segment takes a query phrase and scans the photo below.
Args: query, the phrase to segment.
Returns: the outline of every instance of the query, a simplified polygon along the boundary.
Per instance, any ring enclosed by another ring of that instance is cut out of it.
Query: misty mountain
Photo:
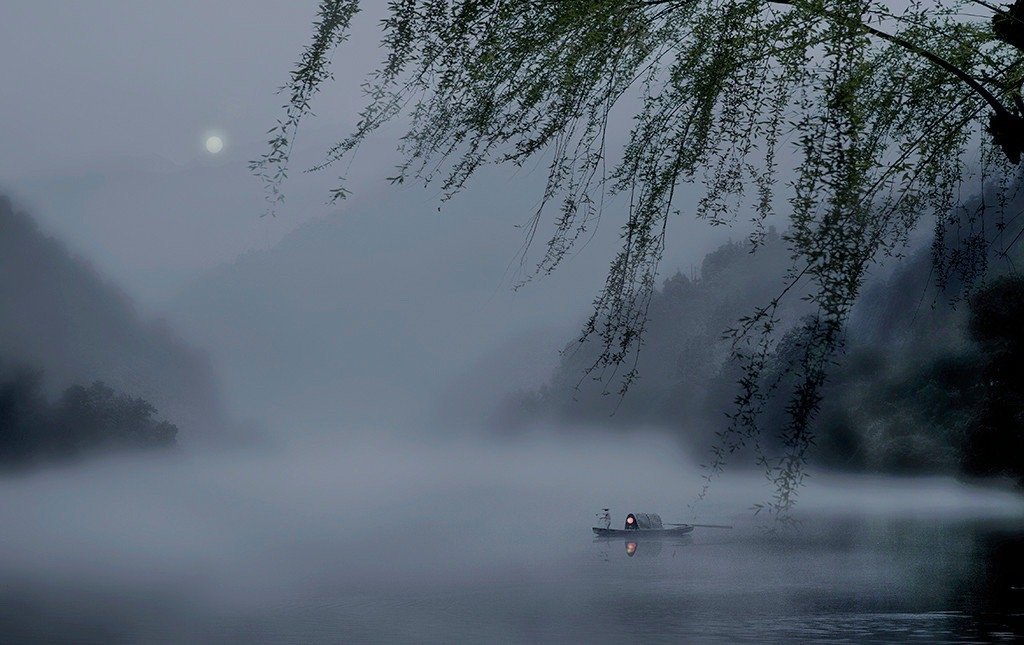
[[[943,292],[935,287],[930,248],[919,248],[902,261],[879,268],[853,310],[847,327],[844,354],[824,387],[822,408],[814,424],[817,447],[812,458],[819,464],[841,469],[894,472],[950,472],[1021,477],[1020,467],[1004,457],[1024,447],[1024,411],[1017,372],[1010,368],[1024,343],[1020,328],[1022,280],[1002,262],[991,262],[974,296],[961,298],[960,283]],[[790,264],[784,240],[773,232],[755,253],[747,243],[728,243],[705,257],[699,273],[689,276],[679,272],[665,280],[653,297],[645,343],[638,357],[639,380],[620,398],[614,375],[598,374],[596,379],[585,378],[600,350],[596,342],[568,342],[547,384],[510,394],[495,415],[507,430],[554,422],[579,426],[603,426],[627,433],[646,425],[675,436],[697,456],[708,449],[733,407],[740,371],[730,363],[722,332],[780,290],[779,278]],[[798,297],[790,297],[779,311],[779,342],[766,370],[765,380],[783,379],[763,418],[763,445],[770,450],[781,448],[776,434],[787,423],[786,407],[794,382],[782,374],[797,355],[814,311]]]
[[[1024,483],[1024,471],[1017,456],[1024,450],[1024,401],[1019,366],[1024,357],[1024,279],[1004,262],[990,265],[980,284],[961,300],[956,291],[940,291],[929,281],[933,271],[930,251],[922,248],[885,280],[877,281],[864,297],[857,316],[850,321],[846,354],[823,391],[825,397],[816,427],[821,438],[822,460],[835,467],[884,472],[960,472],[971,475],[1008,475]],[[917,307],[906,307],[906,301],[917,302]]]
[[[179,165],[153,155],[93,159],[89,162],[20,177],[10,182],[17,202],[28,205],[40,227],[61,237],[73,253],[88,257],[98,271],[128,291],[146,309],[157,308],[198,274],[215,267],[250,248],[264,248],[282,238],[306,212],[316,212],[326,188],[303,175],[295,184],[296,195],[282,218],[259,218],[265,207],[259,185],[241,162],[245,154],[256,154],[256,150],[232,148],[216,159],[200,158]]]
[[[706,428],[720,424],[724,408],[718,405],[723,397],[731,398],[731,372],[723,371],[730,349],[722,333],[785,286],[783,280],[791,260],[781,236],[772,229],[754,254],[749,242],[728,242],[705,256],[698,270],[689,275],[677,270],[653,293],[643,347],[636,357],[639,379],[631,385],[625,397],[619,395],[622,374],[586,372],[595,363],[602,349],[597,339],[563,341],[563,357],[547,384],[514,394],[497,414],[502,423],[515,427],[547,417],[570,423],[627,428],[650,425],[669,429],[693,449],[704,449],[708,440]],[[810,310],[798,297],[786,300],[779,314],[783,326],[793,325]]]
[[[442,408],[442,416],[492,407],[501,392],[530,384],[526,378],[508,379],[509,370],[495,370],[483,388],[475,368],[492,359],[524,375],[521,347],[507,356],[486,356],[539,329],[559,329],[532,348],[527,364],[543,365],[533,373],[546,372],[573,320],[600,288],[619,241],[617,229],[609,222],[557,272],[514,293],[511,288],[543,251],[544,227],[538,232],[536,248],[522,267],[518,261],[526,224],[544,190],[544,173],[525,169],[514,179],[492,173],[449,202],[441,203],[435,188],[388,186],[392,158],[380,149],[366,151],[347,174],[354,193],[336,208],[324,205],[333,177],[298,172],[288,183],[288,199],[275,217],[259,217],[266,209],[258,183],[240,160],[259,156],[262,144],[234,141],[220,156],[178,164],[152,156],[101,159],[83,167],[34,174],[16,181],[17,194],[32,205],[42,230],[55,232],[74,253],[88,257],[99,273],[131,292],[141,311],[167,312],[188,342],[210,350],[232,408],[259,417],[325,419],[391,416],[388,410],[357,411],[379,387],[397,402],[408,397],[419,410]],[[679,226],[673,230],[672,261],[679,263],[728,234],[712,227]],[[473,398],[436,400],[466,386],[460,379],[472,381]],[[297,150],[301,164],[320,160],[313,149]],[[303,132],[304,143],[322,134],[315,127]]]
[[[440,209],[420,188],[397,189],[384,195],[358,194],[340,213],[306,222],[269,249],[249,251],[230,263],[207,272],[167,305],[180,329],[213,351],[236,406],[275,421],[332,422],[339,420],[375,422],[437,413],[437,401],[455,380],[484,355],[518,335],[570,319],[570,313],[585,304],[594,290],[566,289],[568,284],[599,284],[604,272],[604,257],[583,258],[563,273],[513,293],[509,269],[524,238],[508,214],[529,212],[528,198],[510,197],[507,185],[462,197]],[[556,357],[557,344],[542,349]],[[380,406],[381,396],[391,404]]]
[[[42,233],[29,215],[14,208],[7,198],[0,198],[0,331],[0,357],[6,365],[19,365],[43,375],[46,396],[53,398],[70,387],[102,381],[119,393],[143,399],[158,410],[160,417],[178,426],[189,440],[211,434],[225,425],[225,415],[213,371],[206,355],[183,342],[164,321],[144,320],[136,311],[131,300],[120,289],[100,276],[87,261],[72,255],[63,243]]]

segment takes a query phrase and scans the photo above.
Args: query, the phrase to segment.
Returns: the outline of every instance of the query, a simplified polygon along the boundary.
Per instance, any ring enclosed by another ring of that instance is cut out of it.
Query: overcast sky
[[[306,219],[333,211],[323,203],[335,174],[301,177],[292,183],[291,202],[279,218],[261,218],[260,184],[247,172],[247,161],[262,153],[265,133],[279,115],[281,98],[275,94],[310,35],[317,1],[218,0],[214,2],[91,2],[14,0],[0,5],[0,177],[0,191],[13,194],[44,225],[144,302],[160,302],[199,274],[251,248],[266,248]],[[300,137],[297,147],[320,151],[344,130],[361,104],[359,82],[375,60],[379,3],[368,3],[350,42],[338,54],[334,68],[338,81],[326,87],[318,104],[318,119]],[[353,172],[353,179],[386,176],[371,150]],[[203,141],[213,131],[225,139],[224,151],[215,156],[206,152]]]
[[[201,154],[202,133],[214,127],[224,130],[230,143],[252,140],[269,127],[280,102],[272,91],[286,79],[288,70],[311,31],[310,23],[317,4],[315,0],[118,1],[10,0],[0,5],[0,81],[4,90],[0,128],[0,172],[6,178],[16,178],[29,172],[50,170],[68,162],[108,155],[156,155],[181,164]],[[331,105],[342,105],[350,87],[341,82],[326,91]],[[373,38],[354,38],[352,50],[372,48]],[[350,65],[338,65],[339,78],[344,81]]]
[[[31,211],[46,231],[57,235],[145,305],[158,308],[208,271],[250,250],[268,248],[309,218],[359,208],[388,212],[386,177],[398,159],[393,152],[397,128],[366,142],[352,166],[309,176],[297,172],[343,134],[363,103],[359,84],[378,58],[378,26],[385,2],[365,2],[350,39],[334,56],[335,83],[328,83],[314,105],[318,117],[306,123],[297,142],[287,205],[276,218],[259,218],[264,208],[259,183],[249,174],[246,163],[264,151],[265,132],[280,115],[281,97],[275,95],[310,36],[317,0],[230,0],[174,2],[15,0],[0,4],[0,192],[10,193]],[[698,262],[711,241],[742,235],[687,221],[675,224],[667,265],[670,269]],[[480,205],[509,226],[508,261],[515,255],[520,233],[513,229],[526,214],[501,210],[509,200],[488,192]],[[490,173],[489,189],[506,182],[510,193],[541,189],[537,181],[509,169]],[[347,177],[356,197],[338,209],[324,203],[339,173]],[[203,148],[206,135],[218,132],[226,142],[223,151],[213,156]],[[423,210],[436,213],[435,190],[424,191]],[[619,222],[611,222],[606,234],[614,241]],[[599,255],[604,267],[611,256]]]

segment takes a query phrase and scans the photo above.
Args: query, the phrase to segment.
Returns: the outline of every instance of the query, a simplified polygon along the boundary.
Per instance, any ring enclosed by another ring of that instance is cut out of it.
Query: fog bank
[[[625,558],[621,544],[591,545],[592,512],[610,505],[617,521],[629,510],[657,511],[670,522],[693,518],[686,506],[699,484],[699,469],[685,463],[667,440],[655,435],[593,437],[585,443],[547,438],[504,443],[428,441],[422,437],[366,428],[361,441],[296,438],[286,445],[221,453],[105,458],[74,467],[0,478],[0,519],[7,528],[0,544],[1,620],[10,626],[7,634],[66,635],[72,633],[133,640],[274,640],[284,637],[322,641],[383,635],[443,640],[443,636],[528,635],[523,625],[461,623],[450,614],[435,614],[432,622],[420,615],[416,604],[447,596],[454,602],[470,589],[490,589],[486,594],[533,593],[553,604],[523,607],[541,634],[558,634],[557,621],[605,597],[596,589],[570,601],[564,584],[551,578],[558,571],[608,586],[615,570],[586,573],[606,558]],[[788,548],[800,552],[819,539],[834,540],[833,528],[854,517],[861,528],[847,537],[856,552],[894,521],[923,521],[928,526],[979,521],[1018,522],[1024,517],[1024,502],[1009,493],[969,488],[947,479],[906,480],[814,477],[801,496],[802,536]],[[766,569],[777,576],[773,540],[761,534],[746,507],[767,489],[757,477],[731,476],[715,484],[711,498],[696,510],[699,521],[736,524],[734,531],[704,530],[679,555],[679,565],[720,567],[700,574],[709,590],[747,587],[750,572]],[[899,586],[913,562],[877,572]],[[677,565],[670,545],[655,565],[665,574]],[[735,548],[745,555],[727,564],[716,553]],[[815,575],[801,585],[826,584]],[[593,615],[598,626],[610,619]]]

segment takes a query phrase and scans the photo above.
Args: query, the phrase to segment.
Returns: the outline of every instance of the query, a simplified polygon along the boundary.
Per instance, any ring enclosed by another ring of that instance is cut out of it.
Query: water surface
[[[668,520],[689,521],[695,514],[688,506],[701,474],[661,439],[535,440],[505,444],[434,442],[382,435],[371,441],[329,439],[222,454],[108,459],[0,479],[0,631],[8,641],[26,638],[96,642],[381,642],[605,642],[641,638],[654,641],[983,641],[1024,637],[1024,571],[1017,556],[1024,544],[1024,503],[1010,492],[972,488],[948,479],[886,479],[819,475],[802,494],[799,530],[772,536],[747,509],[768,493],[755,474],[734,476],[718,482],[709,501],[695,509],[700,521],[735,524],[734,530],[699,529],[688,539],[655,542],[595,539],[590,531],[595,510],[610,505],[618,523],[628,511],[658,511]]]

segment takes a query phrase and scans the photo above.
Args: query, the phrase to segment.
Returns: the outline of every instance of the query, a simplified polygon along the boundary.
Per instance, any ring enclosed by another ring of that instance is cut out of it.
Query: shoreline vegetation
[[[990,271],[974,290],[960,298],[954,287],[945,293],[935,288],[930,254],[924,248],[869,284],[843,333],[844,353],[823,388],[823,407],[811,426],[817,441],[811,463],[835,471],[914,475],[953,474],[971,481],[998,481],[1004,477],[1024,486],[1024,464],[1016,457],[1024,452],[1024,375],[1014,367],[1024,362],[1024,276]],[[788,259],[783,237],[771,230],[755,254],[748,243],[729,243],[708,254],[698,270],[669,276],[653,295],[645,344],[637,359],[638,380],[624,397],[609,389],[606,374],[594,379],[581,377],[600,349],[593,344],[567,343],[560,363],[546,384],[510,395],[496,414],[496,422],[513,433],[546,421],[626,432],[638,426],[655,429],[675,437],[698,462],[707,455],[725,421],[741,370],[731,360],[722,332],[743,313],[752,294],[770,292],[775,269]],[[789,364],[797,359],[815,321],[812,310],[796,297],[789,306],[779,310],[781,338],[763,373],[764,387],[785,394]],[[782,450],[779,429],[786,423],[786,396],[776,396],[766,407],[761,448],[771,455]],[[748,447],[740,447],[729,460],[735,466],[753,465],[756,457]],[[922,304],[907,312],[908,300]]]
[[[69,459],[113,449],[166,448],[177,444],[178,427],[157,417],[157,408],[143,398],[118,392],[99,380],[89,385],[74,385],[66,389],[54,400],[49,400],[44,393],[42,373],[23,367],[6,368],[0,363],[0,468],[23,466]]]
[[[45,397],[41,373],[22,366],[6,367],[0,363],[0,469],[69,459],[106,450],[168,448],[177,445],[178,427],[158,418],[156,408],[143,398],[117,392],[99,380],[89,385],[74,385],[66,388],[56,400],[52,401]]]

